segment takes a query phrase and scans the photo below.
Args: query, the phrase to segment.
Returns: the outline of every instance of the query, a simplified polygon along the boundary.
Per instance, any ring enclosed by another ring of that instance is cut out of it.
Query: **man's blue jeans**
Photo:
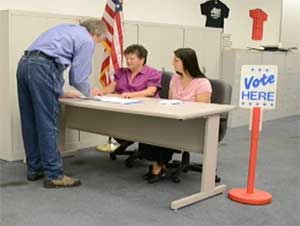
[[[39,173],[44,173],[47,178],[51,180],[61,177],[63,173],[62,159],[59,151],[57,142],[58,132],[57,124],[59,109],[59,96],[62,90],[64,81],[63,76],[63,70],[53,61],[40,56],[23,56],[18,64],[17,76],[18,96],[21,120],[23,140],[26,154],[26,158],[28,171],[28,175]]]

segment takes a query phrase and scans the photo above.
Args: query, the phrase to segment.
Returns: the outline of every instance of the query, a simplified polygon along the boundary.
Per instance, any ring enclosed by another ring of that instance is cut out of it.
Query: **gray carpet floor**
[[[81,150],[78,155],[64,159],[64,167],[67,174],[81,179],[83,184],[79,187],[67,189],[48,190],[42,187],[42,181],[30,182],[25,181],[26,167],[22,162],[10,162],[0,161],[1,172],[0,189],[0,225],[6,226],[13,225],[108,225],[201,225],[300,225],[299,210],[299,140],[300,116],[294,116],[264,123],[259,146],[259,158],[257,163],[256,188],[270,192],[273,197],[273,202],[265,206],[253,206],[240,204],[229,200],[225,194],[220,195],[176,211],[169,209],[171,201],[199,191],[201,174],[194,172],[184,173],[182,183],[176,184],[168,180],[153,184],[147,184],[141,177],[147,170],[148,163],[143,161],[137,161],[132,169],[124,167],[124,157],[120,157],[115,161],[110,161],[107,154],[97,152],[92,148]],[[247,176],[249,148],[249,132],[247,127],[229,129],[220,147],[218,167],[218,173],[228,188],[245,187]],[[194,154],[191,158],[195,161],[200,161],[200,156]]]

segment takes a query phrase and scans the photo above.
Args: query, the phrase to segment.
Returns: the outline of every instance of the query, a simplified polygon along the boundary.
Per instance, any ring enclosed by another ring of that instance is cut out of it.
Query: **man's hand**
[[[120,97],[123,98],[127,99],[132,98],[135,96],[133,92],[125,92],[121,94]]]
[[[76,91],[68,91],[64,92],[64,95],[60,98],[79,98],[83,96],[80,92]]]
[[[92,91],[92,95],[95,96],[101,96],[105,94],[104,90],[96,88],[95,87]]]

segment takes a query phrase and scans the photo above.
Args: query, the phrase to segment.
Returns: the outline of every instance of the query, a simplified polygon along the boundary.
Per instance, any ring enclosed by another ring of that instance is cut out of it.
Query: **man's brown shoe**
[[[56,188],[73,187],[78,186],[82,183],[81,182],[79,179],[75,179],[64,175],[63,177],[56,179],[52,180],[46,179],[44,182],[44,187],[47,188]]]

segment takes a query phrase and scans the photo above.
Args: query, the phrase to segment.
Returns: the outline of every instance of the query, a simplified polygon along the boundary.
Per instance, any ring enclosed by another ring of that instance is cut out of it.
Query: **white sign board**
[[[273,65],[243,65],[241,70],[240,93],[240,99],[239,106],[242,108],[247,108],[260,107],[266,109],[274,109],[276,104],[276,94],[277,78],[278,70],[277,66]]]

